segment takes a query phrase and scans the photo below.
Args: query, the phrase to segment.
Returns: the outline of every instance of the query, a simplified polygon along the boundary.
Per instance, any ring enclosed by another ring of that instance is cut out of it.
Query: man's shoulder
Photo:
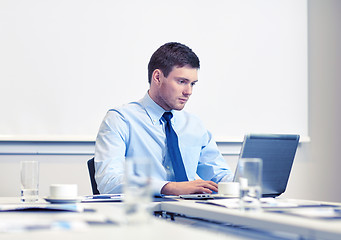
[[[118,121],[129,122],[139,116],[143,113],[143,109],[138,102],[131,102],[120,106],[109,109],[107,112],[105,119],[107,119],[107,121],[114,122]]]
[[[193,113],[189,112],[185,110],[180,110],[182,111],[176,111],[175,113],[176,117],[185,118],[183,119],[194,121],[202,122],[199,116]]]
[[[141,110],[142,108],[141,104],[140,103],[136,101],[137,102],[132,102],[124,104],[120,106],[109,109],[108,112],[115,112],[123,114],[125,113],[129,113]]]
[[[206,130],[206,127],[204,123],[199,116],[194,113],[183,110],[179,111],[176,111],[175,114],[175,118],[179,120],[182,124],[188,125],[195,126],[199,129],[203,129]]]

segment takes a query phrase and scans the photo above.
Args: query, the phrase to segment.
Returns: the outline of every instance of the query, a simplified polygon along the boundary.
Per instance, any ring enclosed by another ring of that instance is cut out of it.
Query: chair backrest
[[[89,173],[91,184],[93,195],[97,195],[100,194],[97,188],[97,184],[95,180],[95,169],[94,158],[93,158],[89,160],[88,159],[87,164]]]

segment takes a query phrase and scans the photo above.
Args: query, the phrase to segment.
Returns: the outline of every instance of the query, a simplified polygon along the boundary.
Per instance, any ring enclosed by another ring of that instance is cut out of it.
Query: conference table
[[[156,215],[150,217],[147,222],[136,224],[128,224],[121,220],[125,218],[124,203],[120,202],[98,202],[70,204],[51,204],[40,198],[37,203],[29,205],[25,203],[21,203],[18,197],[0,197],[0,239],[71,239],[75,240],[82,239],[160,239],[164,240],[173,239],[210,239],[214,240],[225,239],[239,240],[258,239],[341,239],[341,204],[287,199],[266,202],[262,211],[242,211],[234,207],[233,199],[201,200],[192,200],[174,199],[152,202],[149,207]],[[65,211],[69,206],[76,207],[74,211]],[[11,208],[24,207],[15,211]],[[24,208],[33,205],[37,208]]]

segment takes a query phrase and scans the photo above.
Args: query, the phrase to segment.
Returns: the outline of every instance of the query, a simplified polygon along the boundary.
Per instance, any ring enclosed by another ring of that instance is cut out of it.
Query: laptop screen
[[[245,136],[241,151],[239,158],[260,158],[263,160],[262,181],[262,197],[274,197],[278,196],[284,192],[286,188],[299,140],[299,135],[269,134],[250,134]],[[234,177],[234,181],[238,181],[238,165]]]

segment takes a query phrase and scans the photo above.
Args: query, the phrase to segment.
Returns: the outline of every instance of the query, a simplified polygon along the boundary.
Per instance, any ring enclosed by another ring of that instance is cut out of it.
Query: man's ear
[[[163,76],[163,72],[159,69],[155,69],[153,72],[151,81],[157,84],[158,85],[159,85],[161,81]]]

